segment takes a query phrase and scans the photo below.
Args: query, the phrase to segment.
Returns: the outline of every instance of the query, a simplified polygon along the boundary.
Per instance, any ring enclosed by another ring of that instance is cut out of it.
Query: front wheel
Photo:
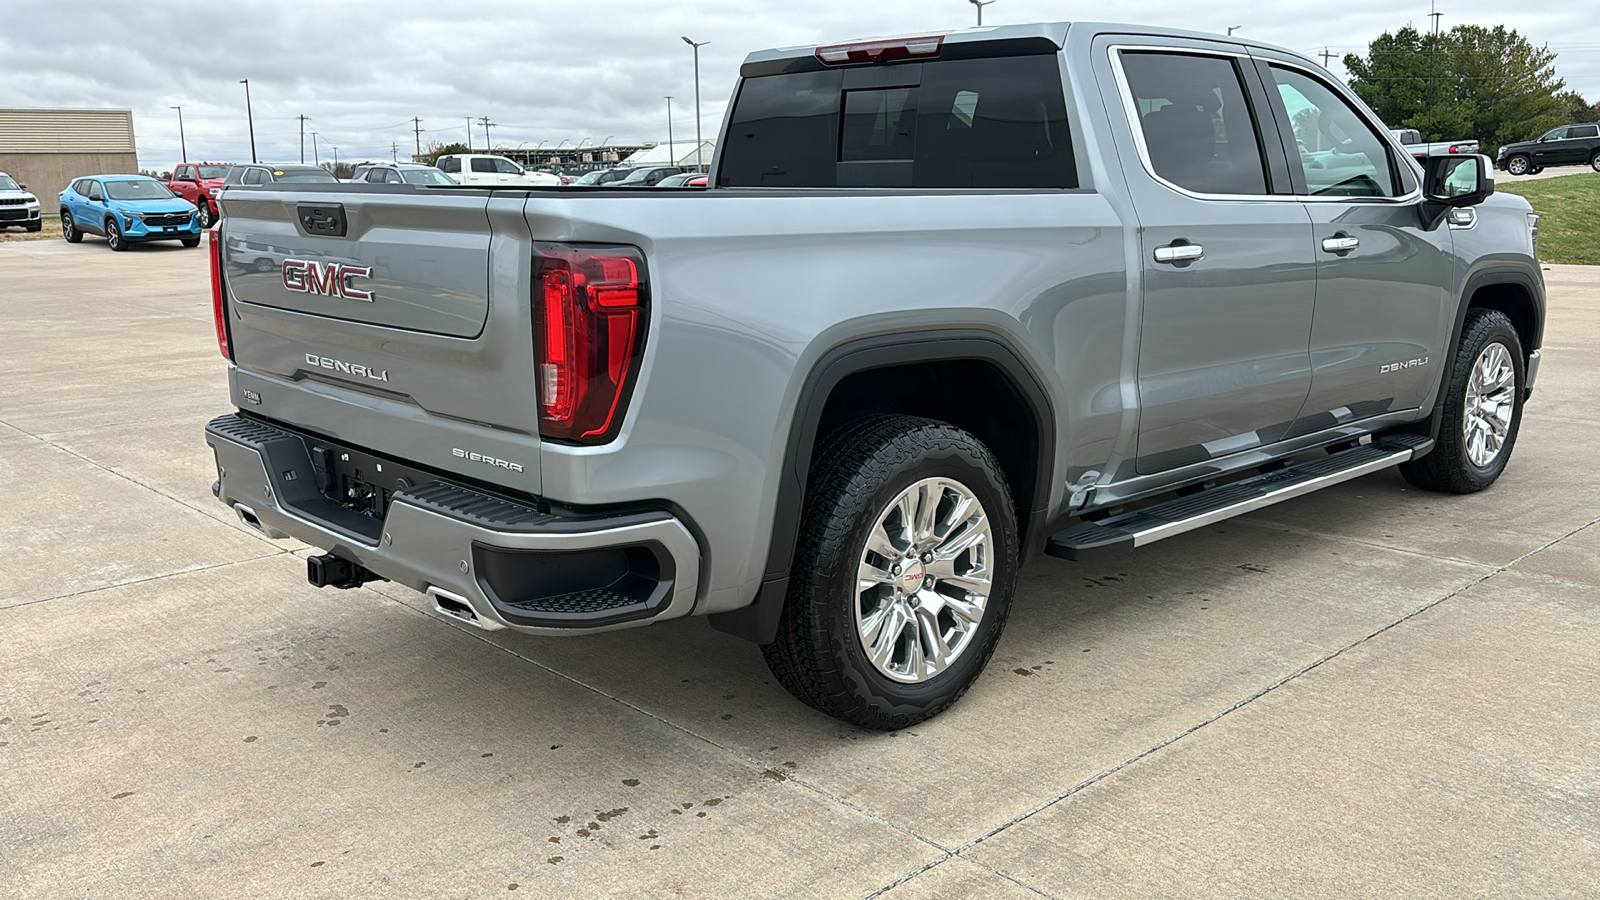
[[[71,214],[67,211],[63,209],[60,214],[63,238],[70,243],[80,243],[82,240],[82,234],[78,230]]]
[[[121,231],[114,218],[108,218],[105,223],[105,233],[110,249],[117,252],[126,251],[129,246],[127,238]]]
[[[1487,309],[1471,309],[1465,321],[1445,399],[1437,446],[1427,457],[1400,465],[1401,474],[1416,487],[1448,493],[1473,493],[1492,486],[1506,466],[1518,434],[1524,399],[1525,359],[1518,334],[1504,313]]]
[[[201,229],[206,230],[214,223],[215,217],[208,203],[203,200],[197,204],[198,210],[198,218]]]
[[[823,442],[815,459],[789,589],[774,642],[761,648],[776,679],[797,698],[823,712],[866,729],[893,730],[915,725],[950,707],[973,684],[995,649],[1009,611],[1017,567],[1017,529],[1013,501],[1001,469],[988,448],[970,434],[945,423],[906,416],[879,416],[851,421]]]
[[[1509,174],[1516,176],[1522,176],[1530,173],[1531,166],[1529,158],[1525,155],[1518,154],[1511,157],[1507,160],[1506,169]]]
[[[194,237],[192,238],[181,238],[180,241],[181,245],[186,248],[193,248],[198,247],[201,241],[200,237]]]
[[[25,232],[36,233],[42,231],[42,218],[41,221],[30,223],[25,226]]]

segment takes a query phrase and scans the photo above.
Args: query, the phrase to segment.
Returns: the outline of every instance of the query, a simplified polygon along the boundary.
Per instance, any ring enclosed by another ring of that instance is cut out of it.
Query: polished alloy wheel
[[[62,211],[61,216],[63,236],[66,240],[71,241],[75,233],[74,230],[75,225],[70,214]]]
[[[198,218],[199,224],[202,230],[208,229],[213,223],[213,217],[209,205],[202,202],[198,207]]]
[[[1510,174],[1519,176],[1528,174],[1530,168],[1528,158],[1521,156],[1514,156],[1507,162],[1507,170]]]
[[[944,671],[967,650],[986,610],[991,590],[991,555],[995,546],[992,527],[981,503],[968,487],[944,477],[919,480],[898,495],[880,515],[870,531],[859,567],[856,603],[856,632],[874,668],[899,683],[922,683]]]
[[[1496,342],[1485,346],[1474,363],[1467,382],[1462,427],[1466,453],[1472,464],[1481,468],[1488,467],[1498,455],[1510,431],[1517,385],[1513,359],[1504,344]]]

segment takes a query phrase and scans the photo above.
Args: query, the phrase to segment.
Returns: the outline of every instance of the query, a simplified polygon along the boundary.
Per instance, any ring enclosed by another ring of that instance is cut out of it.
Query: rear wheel
[[[1529,158],[1525,155],[1518,154],[1511,157],[1507,160],[1506,169],[1509,174],[1516,176],[1520,176],[1530,174],[1531,167]]]
[[[814,464],[790,586],[775,641],[761,648],[770,668],[786,689],[814,708],[861,727],[884,730],[904,728],[930,718],[952,705],[974,682],[993,653],[1009,611],[1018,558],[1014,506],[1002,472],[989,450],[973,436],[948,424],[909,416],[880,416],[852,421],[821,444]]]
[[[126,237],[121,231],[114,218],[107,218],[105,222],[105,235],[111,250],[119,252],[127,250],[129,245]]]
[[[1600,173],[1600,151],[1598,151],[1590,157],[1589,163],[1592,169]]]
[[[63,208],[60,213],[63,238],[70,243],[80,243],[82,240],[82,234],[78,230],[75,222],[71,214]]]
[[[1400,465],[1401,474],[1412,484],[1425,489],[1451,493],[1472,493],[1491,486],[1501,474],[1512,452],[1520,424],[1524,390],[1524,357],[1518,335],[1505,314],[1496,310],[1474,309],[1468,311],[1449,384],[1437,446],[1427,457]]]

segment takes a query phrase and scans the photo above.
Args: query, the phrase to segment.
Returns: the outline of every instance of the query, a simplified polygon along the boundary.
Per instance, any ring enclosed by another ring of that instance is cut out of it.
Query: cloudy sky
[[[467,118],[490,117],[495,145],[665,141],[667,96],[672,94],[675,138],[693,137],[693,58],[681,35],[712,42],[700,51],[703,131],[715,135],[742,57],[750,50],[896,33],[931,33],[973,25],[975,8],[966,0],[527,0],[316,2],[129,3],[119,0],[0,0],[0,107],[112,107],[133,109],[141,167],[167,170],[179,157],[177,114],[169,107],[182,105],[190,159],[241,160],[250,156],[242,79],[249,78],[259,158],[281,162],[300,158],[298,115],[307,115],[306,159],[313,155],[312,131],[323,158],[383,158],[415,149],[412,117],[421,117],[422,142],[464,140]],[[1243,34],[1303,52],[1360,52],[1377,34],[1409,24],[1429,27],[1429,0],[1278,0],[1271,2],[1128,0],[1116,5],[1056,0],[999,0],[984,10],[985,25],[1095,18],[1221,32],[1238,24]],[[1600,100],[1600,19],[1594,1],[1518,4],[1480,0],[1437,0],[1444,29],[1460,23],[1505,24],[1558,52],[1557,73],[1591,101]],[[483,146],[483,129],[476,127],[473,144]]]

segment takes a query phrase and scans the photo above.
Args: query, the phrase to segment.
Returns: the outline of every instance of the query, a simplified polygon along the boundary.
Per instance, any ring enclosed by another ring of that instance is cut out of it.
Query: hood
[[[37,196],[30,191],[18,190],[0,189],[0,199],[8,200],[12,200],[20,198],[24,199],[37,201]]]
[[[1499,152],[1502,154],[1513,151],[1529,150],[1538,145],[1539,141],[1526,141],[1512,142],[1502,145]]]
[[[110,202],[116,209],[145,213],[164,213],[193,212],[196,208],[193,204],[180,198],[170,198],[168,199],[138,200],[127,201],[119,200]]]

